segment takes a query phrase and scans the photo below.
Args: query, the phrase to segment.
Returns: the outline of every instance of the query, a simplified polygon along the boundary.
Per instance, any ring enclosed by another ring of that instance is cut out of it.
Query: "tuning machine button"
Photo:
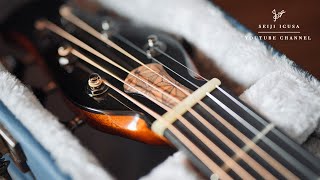
[[[108,90],[108,86],[105,85],[105,83],[103,83],[103,79],[96,73],[94,73],[90,75],[88,81],[87,92],[90,97],[94,97],[102,95]]]
[[[156,35],[150,35],[149,37],[148,35],[147,43],[144,47],[145,52],[146,50],[147,56],[150,60],[151,59],[161,54],[161,51],[164,52],[166,51],[166,45],[161,41],[160,41]]]

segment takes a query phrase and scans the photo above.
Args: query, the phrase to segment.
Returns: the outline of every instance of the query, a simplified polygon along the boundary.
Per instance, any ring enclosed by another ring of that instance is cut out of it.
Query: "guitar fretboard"
[[[197,119],[189,112],[186,113],[182,116],[186,119],[211,141],[209,145],[205,143],[179,121],[174,122],[174,126],[178,129],[215,163],[232,178],[238,179],[245,177],[261,179],[261,178],[270,179],[316,179],[320,177],[320,161],[285,135],[270,122],[266,121],[259,115],[246,106],[243,109],[244,103],[237,98],[232,97],[223,90],[219,88],[210,93],[212,94],[207,96],[201,101],[211,109],[211,113],[205,108],[197,104],[192,108],[211,124],[204,124]],[[201,160],[190,151],[190,147],[187,147],[182,143],[167,129],[164,134],[170,141],[180,149],[186,151],[192,162],[208,177],[217,177]],[[214,112],[216,116],[211,115]]]

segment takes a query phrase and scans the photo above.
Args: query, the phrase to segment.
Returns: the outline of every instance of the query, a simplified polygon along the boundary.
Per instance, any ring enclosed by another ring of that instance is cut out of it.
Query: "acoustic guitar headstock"
[[[50,16],[42,18],[33,18],[34,26],[30,29],[23,31],[31,40],[40,51],[39,53],[48,70],[52,74],[70,105],[77,113],[86,118],[88,123],[98,129],[109,133],[116,134],[140,141],[153,144],[163,144],[164,141],[150,130],[150,126],[155,119],[134,103],[125,98],[114,89],[109,87],[105,82],[112,84],[115,88],[125,93],[148,107],[158,114],[166,113],[166,109],[160,106],[159,103],[168,107],[172,107],[178,102],[169,97],[181,100],[187,96],[183,91],[190,92],[196,88],[192,84],[201,86],[204,82],[196,79],[191,67],[192,63],[181,43],[171,36],[158,30],[140,25],[117,18],[90,14],[77,9],[73,9],[67,6],[62,6],[56,16]]]

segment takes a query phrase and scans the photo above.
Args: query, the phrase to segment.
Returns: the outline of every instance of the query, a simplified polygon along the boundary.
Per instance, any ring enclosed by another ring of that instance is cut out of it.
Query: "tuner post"
[[[45,29],[47,25],[47,21],[44,19],[39,19],[41,20],[37,20],[34,25],[37,30],[44,30]]]
[[[103,79],[101,78],[99,74],[95,73],[94,73],[90,75],[88,81],[87,92],[89,96],[94,97],[104,94],[108,89],[108,87],[103,83]]]
[[[94,73],[95,74],[91,74],[88,81],[88,84],[91,89],[95,89],[100,87],[101,86],[103,82],[101,78],[98,74]]]
[[[101,23],[101,31],[102,29],[101,33],[103,38],[109,38],[117,32],[117,28],[113,25],[113,22],[109,19],[108,18],[104,20]]]
[[[69,46],[67,47],[62,46],[58,48],[58,54],[61,56],[66,56],[70,54],[72,50],[72,47]]]
[[[156,35],[151,35],[149,36],[148,37],[147,42],[144,48],[147,54],[147,56],[149,59],[153,59],[152,58],[161,54],[161,50],[163,53],[166,49],[166,45],[161,41],[160,41]]]
[[[158,41],[158,37],[154,35],[151,35],[149,36],[147,42],[148,40],[148,45],[150,48],[155,46],[156,45]]]

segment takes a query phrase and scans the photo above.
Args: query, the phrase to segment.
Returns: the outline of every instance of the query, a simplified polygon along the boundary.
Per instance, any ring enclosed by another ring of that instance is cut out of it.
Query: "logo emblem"
[[[277,13],[275,9],[271,12],[274,14],[273,19],[275,23],[277,19],[281,18],[281,16],[286,12],[283,10]]]

